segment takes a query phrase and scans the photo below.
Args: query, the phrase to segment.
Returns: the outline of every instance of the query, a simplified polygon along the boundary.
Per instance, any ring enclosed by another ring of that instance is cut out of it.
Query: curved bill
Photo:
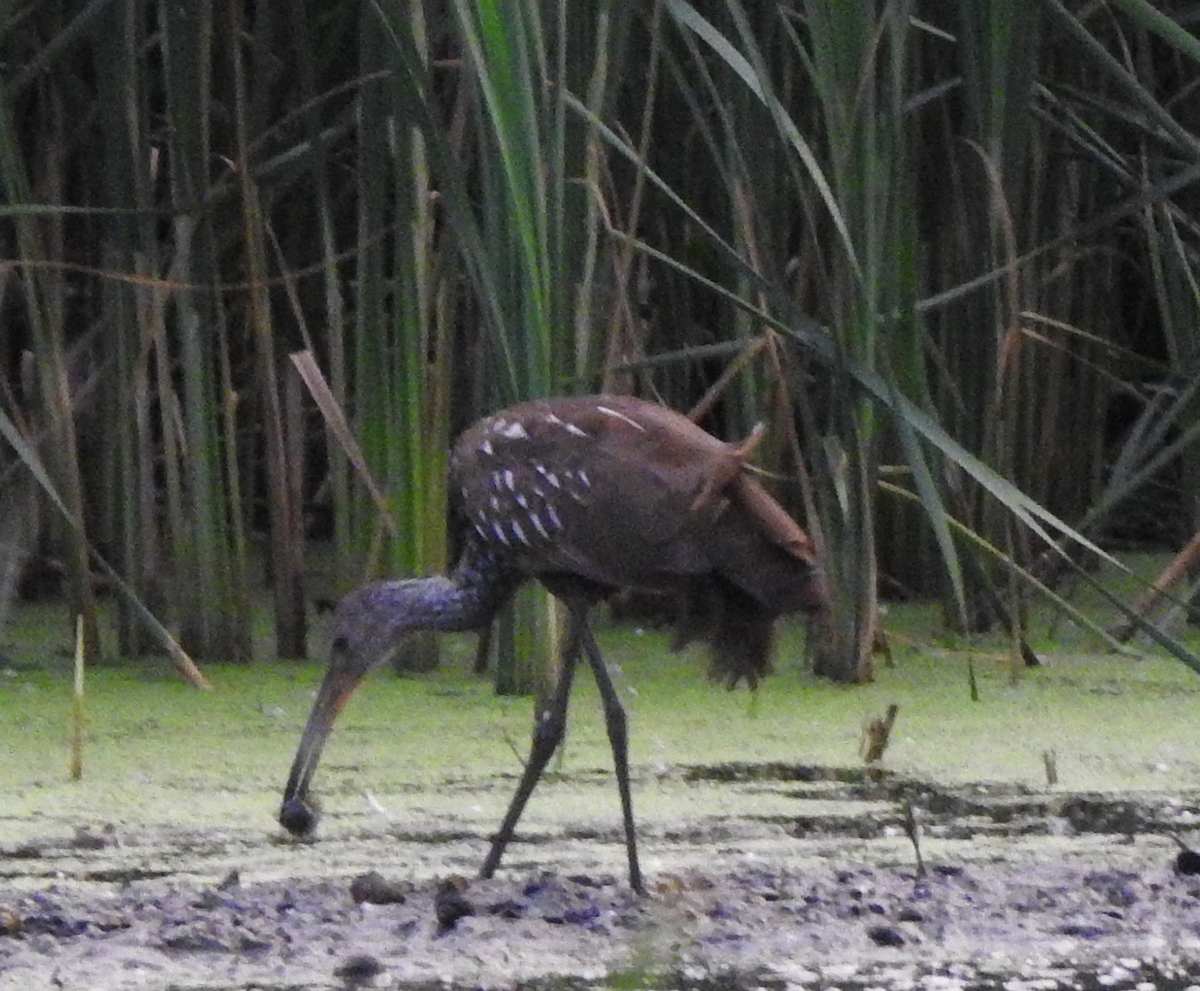
[[[361,682],[365,673],[345,655],[338,656],[336,652],[323,680],[301,737],[284,792],[279,817],[280,822],[292,835],[303,836],[312,832],[316,825],[316,812],[308,801],[309,785],[334,722],[349,698]]]

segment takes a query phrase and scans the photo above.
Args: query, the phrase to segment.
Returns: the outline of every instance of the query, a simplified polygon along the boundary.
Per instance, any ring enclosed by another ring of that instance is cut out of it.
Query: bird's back
[[[487,417],[463,433],[452,456],[452,489],[478,543],[511,568],[553,582],[581,581],[605,588],[629,587],[660,591],[678,590],[690,603],[689,615],[715,617],[715,629],[699,629],[717,648],[717,666],[735,668],[721,673],[755,679],[755,672],[736,669],[762,667],[766,660],[720,659],[748,643],[780,613],[820,611],[823,592],[810,540],[778,503],[744,470],[748,449],[718,440],[681,415],[662,406],[630,397],[594,396],[536,400]],[[766,652],[765,645],[746,647],[753,656]]]

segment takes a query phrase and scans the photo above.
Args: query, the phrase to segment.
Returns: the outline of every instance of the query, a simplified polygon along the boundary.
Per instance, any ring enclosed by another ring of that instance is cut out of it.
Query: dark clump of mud
[[[582,838],[563,832],[514,846],[502,876],[486,881],[469,879],[487,844],[480,833],[448,841],[445,822],[435,836],[397,835],[368,823],[311,843],[282,842],[278,834],[101,828],[102,844],[80,844],[79,833],[0,851],[0,988],[512,988],[859,988],[1188,988],[1200,973],[1200,876],[1187,872],[1188,842],[1175,838],[1181,805],[1131,797],[1052,796],[973,789],[917,792],[897,782],[879,810],[863,809],[864,794],[852,785],[847,814],[782,823],[729,815],[686,833],[644,826],[643,856],[650,892],[640,897],[625,884],[619,835],[607,832]],[[920,805],[923,872],[910,839],[895,828],[897,801]],[[771,774],[789,790],[805,779]],[[762,776],[746,775],[746,787],[758,787]]]

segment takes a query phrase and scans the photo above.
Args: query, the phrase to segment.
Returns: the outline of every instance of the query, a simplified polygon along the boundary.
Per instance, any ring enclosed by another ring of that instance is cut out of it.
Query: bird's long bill
[[[324,677],[300,740],[283,797],[285,811],[293,801],[303,801],[307,795],[309,785],[334,722],[349,698],[362,681],[364,672],[345,663],[345,658],[335,656]]]

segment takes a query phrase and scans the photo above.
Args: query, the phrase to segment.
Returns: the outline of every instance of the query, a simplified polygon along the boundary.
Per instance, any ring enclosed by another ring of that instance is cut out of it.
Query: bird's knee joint
[[[533,735],[533,742],[535,747],[541,745],[548,745],[552,748],[557,746],[563,736],[565,728],[563,719],[550,710],[541,714],[535,725]]]

